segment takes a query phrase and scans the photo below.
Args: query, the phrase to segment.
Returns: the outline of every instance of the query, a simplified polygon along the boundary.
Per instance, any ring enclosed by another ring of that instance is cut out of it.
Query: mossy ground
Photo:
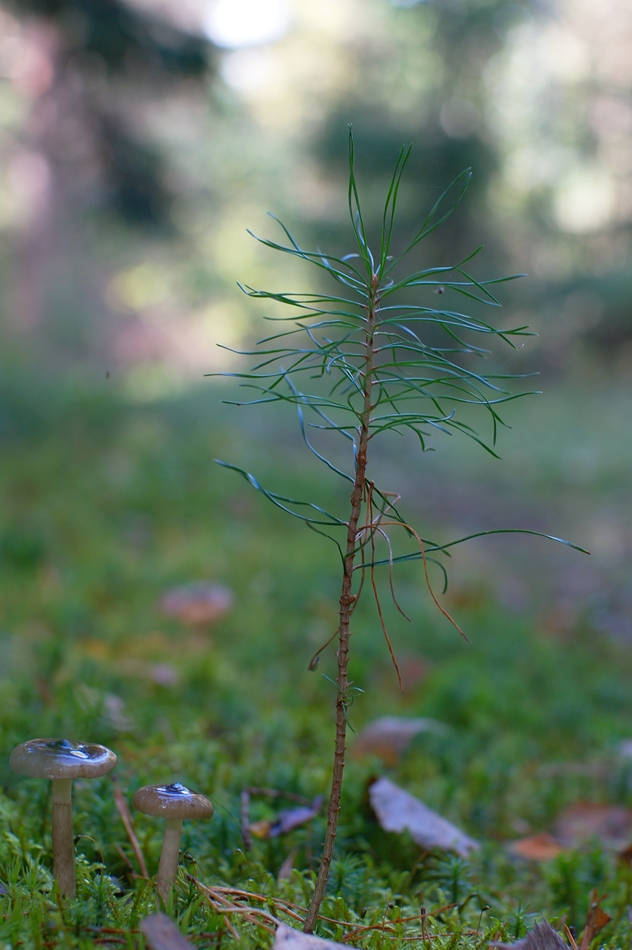
[[[313,797],[326,792],[332,745],[332,694],[333,650],[326,654],[317,673],[306,670],[310,657],[335,629],[338,566],[334,548],[266,505],[244,481],[213,464],[214,456],[238,461],[275,488],[334,505],[345,494],[294,447],[292,419],[218,407],[221,394],[213,383],[169,404],[133,405],[108,381],[78,384],[7,375],[0,400],[3,447],[0,530],[0,735],[2,792],[0,796],[0,938],[6,947],[142,946],[138,922],[155,908],[153,889],[143,880],[115,804],[111,779],[75,783],[79,900],[66,906],[55,898],[50,871],[49,788],[7,771],[11,747],[35,735],[104,742],[118,753],[117,780],[127,799],[141,783],[179,781],[205,792],[217,807],[212,822],[186,825],[181,874],[169,909],[196,946],[225,946],[235,939],[225,919],[195,883],[240,888],[266,897],[260,907],[290,922],[282,901],[307,905],[323,834],[324,818],[244,852],[239,797],[246,786],[265,786]],[[426,674],[402,696],[368,598],[356,616],[351,677],[364,691],[350,711],[355,729],[380,714],[431,716],[447,724],[444,733],[420,735],[395,766],[349,759],[338,847],[320,932],[336,939],[357,928],[351,944],[370,949],[422,943],[437,950],[517,937],[539,916],[583,930],[591,889],[597,888],[613,921],[598,938],[604,948],[629,945],[632,868],[597,839],[537,865],[511,856],[506,843],[529,832],[549,830],[561,809],[577,800],[630,805],[632,770],[616,749],[632,733],[632,658],[625,630],[625,562],[630,450],[621,444],[618,417],[599,413],[616,398],[624,419],[629,398],[602,384],[590,392],[563,390],[517,411],[507,464],[481,461],[474,445],[420,458],[394,444],[381,467],[411,506],[411,520],[443,536],[504,523],[547,530],[598,548],[592,562],[563,547],[553,553],[539,540],[476,542],[471,554],[456,555],[446,604],[470,636],[467,645],[429,604],[419,570],[412,564],[399,573],[398,591],[413,624],[386,613],[402,665],[424,662]],[[367,783],[383,771],[484,844],[470,861],[420,851],[411,841],[382,833],[367,805]],[[234,609],[209,629],[190,628],[160,612],[160,598],[169,587],[196,580],[218,581],[234,591]],[[155,873],[162,839],[158,821],[137,815],[136,831],[151,874]],[[269,945],[270,933],[230,915],[244,948]],[[255,797],[251,818],[269,817],[279,802]],[[294,849],[292,876],[278,882],[279,867]],[[157,663],[170,668],[167,685],[151,672]],[[573,598],[572,577],[588,587]]]

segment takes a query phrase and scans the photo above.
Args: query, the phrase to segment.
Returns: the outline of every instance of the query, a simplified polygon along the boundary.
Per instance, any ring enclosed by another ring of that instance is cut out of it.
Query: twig
[[[132,817],[127,801],[122,793],[117,779],[113,777],[114,789],[114,797],[115,805],[123,823],[139,866],[142,878],[149,879],[149,876],[145,862],[135,831]]]

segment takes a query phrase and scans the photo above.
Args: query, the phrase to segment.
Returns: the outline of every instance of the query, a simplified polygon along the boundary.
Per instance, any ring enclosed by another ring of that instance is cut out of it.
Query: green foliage
[[[472,171],[463,171],[443,192],[401,250],[395,253],[395,219],[403,173],[411,154],[411,147],[401,147],[384,204],[377,253],[373,252],[363,216],[355,170],[354,139],[350,131],[348,204],[356,250],[343,256],[302,248],[286,227],[273,216],[288,239],[286,244],[255,236],[260,244],[310,265],[337,285],[337,291],[275,292],[240,285],[247,296],[293,310],[291,316],[265,314],[265,319],[285,324],[282,330],[259,341],[255,349],[239,354],[258,359],[251,371],[229,374],[257,393],[255,399],[234,401],[235,405],[261,406],[281,403],[296,407],[302,440],[320,464],[353,486],[363,425],[367,425],[367,442],[388,433],[415,435],[422,453],[430,450],[433,435],[460,433],[472,439],[494,457],[498,428],[504,424],[498,406],[527,393],[510,389],[511,382],[525,377],[481,369],[479,361],[489,355],[489,349],[476,343],[477,338],[498,340],[513,348],[515,339],[530,335],[527,327],[499,328],[477,313],[483,308],[500,308],[495,287],[518,276],[477,280],[468,269],[481,247],[454,264],[425,266],[406,275],[404,260],[451,217],[467,190]],[[447,587],[445,567],[435,559],[463,540],[511,529],[482,532],[443,545],[417,535],[397,509],[398,494],[376,485],[367,474],[364,486],[365,521],[357,540],[361,563],[353,568],[360,571],[411,560],[423,560],[427,575],[427,562],[438,563]],[[345,563],[341,535],[349,527],[348,515],[332,512],[317,502],[299,500],[267,489],[255,475],[222,460],[219,464],[239,472],[277,508],[303,521],[308,527],[334,541]],[[339,453],[325,453],[316,440],[334,432],[348,448],[348,463],[339,462]],[[398,526],[416,547],[395,554],[391,535]],[[491,425],[487,437],[471,421],[472,410],[484,410]],[[464,298],[478,309],[475,316],[447,304],[451,297]],[[433,304],[436,293],[446,302],[440,308]]]
[[[492,453],[501,419],[495,406],[516,397],[499,384],[516,377],[470,370],[462,358],[484,357],[488,351],[471,343],[470,335],[496,336],[513,347],[512,338],[528,335],[527,327],[500,330],[485,321],[456,310],[432,307],[429,293],[453,292],[490,307],[501,306],[489,287],[515,278],[477,280],[463,269],[481,248],[454,265],[432,266],[401,277],[400,268],[407,254],[449,218],[465,193],[471,172],[461,173],[436,202],[405,250],[393,258],[391,250],[400,180],[412,149],[402,148],[385,202],[379,256],[374,256],[369,246],[355,178],[353,142],[350,138],[349,208],[358,251],[339,257],[320,251],[304,251],[280,221],[289,245],[257,237],[263,245],[298,258],[324,272],[347,291],[347,295],[316,293],[280,293],[241,287],[252,298],[273,301],[303,312],[298,315],[265,319],[291,321],[295,326],[261,340],[256,350],[243,355],[261,358],[251,373],[234,373],[262,395],[247,405],[284,401],[297,406],[302,435],[309,448],[326,466],[353,483],[351,472],[340,472],[312,446],[307,435],[314,429],[334,431],[357,447],[354,432],[362,420],[362,381],[367,343],[366,335],[367,313],[375,300],[377,315],[375,331],[377,360],[370,379],[374,393],[370,426],[371,436],[390,431],[415,433],[424,452],[431,433],[459,431],[476,440]],[[492,423],[491,445],[456,412],[464,405],[484,407]],[[306,377],[326,383],[324,394],[302,391],[293,379]],[[400,302],[394,295],[413,289],[424,294],[424,303]],[[311,524],[341,524],[340,519],[323,511],[324,520],[299,512]],[[444,333],[443,345],[432,345],[424,340],[438,329]],[[293,346],[290,337],[301,336],[300,345]]]

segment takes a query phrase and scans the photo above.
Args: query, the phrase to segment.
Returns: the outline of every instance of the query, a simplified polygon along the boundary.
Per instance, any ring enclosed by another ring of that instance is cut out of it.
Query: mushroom
[[[146,815],[167,819],[156,883],[157,893],[165,905],[177,873],[179,850],[182,833],[182,819],[208,819],[212,817],[214,810],[212,803],[202,795],[194,792],[180,783],[167,785],[153,785],[143,787],[136,791],[133,797],[133,806]]]
[[[31,777],[50,779],[53,783],[52,822],[53,874],[62,895],[73,899],[76,893],[75,876],[74,845],[72,827],[71,785],[73,779],[98,777],[108,772],[116,765],[117,757],[112,751],[101,745],[89,743],[72,743],[65,739],[38,738],[20,744],[11,753],[9,765],[14,772]]]

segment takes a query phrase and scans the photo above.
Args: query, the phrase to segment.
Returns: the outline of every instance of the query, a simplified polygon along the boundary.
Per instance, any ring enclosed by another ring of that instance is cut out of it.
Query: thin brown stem
[[[331,787],[324,844],[319,871],[314,891],[303,929],[307,933],[312,933],[324,895],[334,851],[341,797],[345,761],[349,683],[348,673],[349,663],[350,620],[356,598],[352,593],[354,564],[357,551],[358,527],[366,492],[367,452],[372,408],[372,392],[374,361],[374,338],[379,303],[378,276],[374,273],[371,285],[365,329],[363,383],[363,406],[360,420],[354,485],[350,499],[350,507],[339,609],[340,624],[338,636],[339,645],[337,654],[338,666],[337,684],[335,745]]]

